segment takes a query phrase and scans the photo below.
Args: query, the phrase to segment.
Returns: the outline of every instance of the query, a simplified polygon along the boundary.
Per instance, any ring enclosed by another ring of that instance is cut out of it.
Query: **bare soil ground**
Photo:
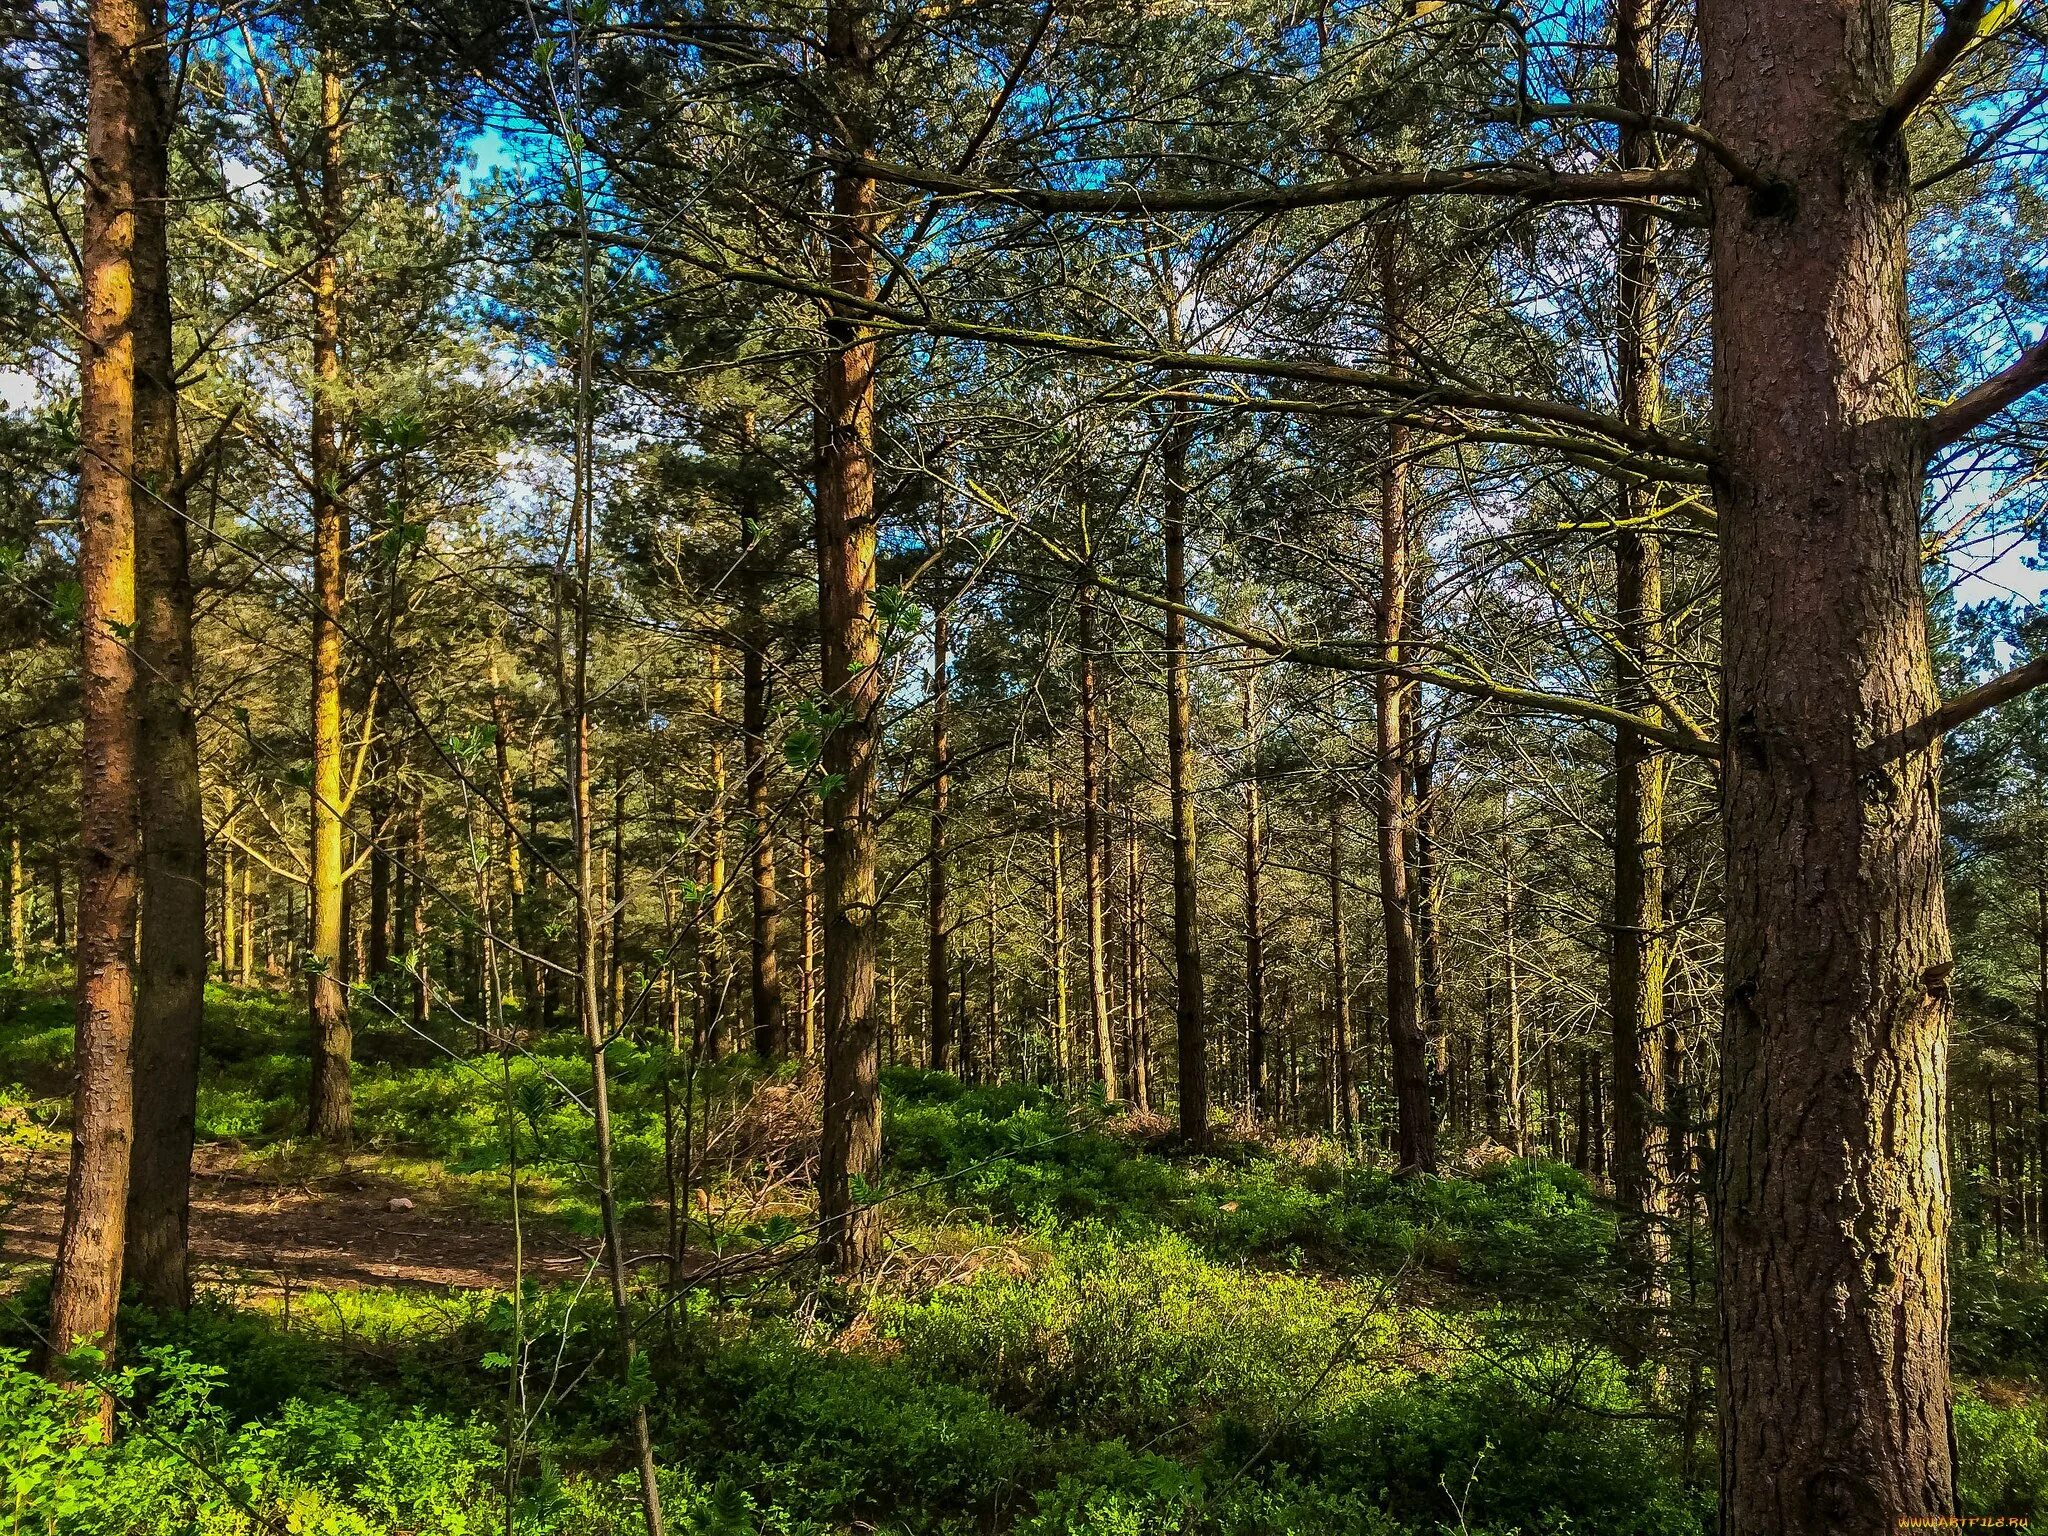
[[[252,1168],[229,1147],[201,1146],[195,1156],[191,1241],[198,1284],[241,1290],[352,1289],[378,1286],[436,1290],[507,1287],[513,1279],[512,1236],[507,1222],[470,1211],[436,1191],[408,1187],[373,1170],[344,1167],[297,1181]],[[49,1263],[54,1258],[64,1193],[67,1154],[61,1149],[0,1154],[0,1266]],[[589,1254],[570,1234],[529,1224],[524,1241],[529,1274],[568,1276],[589,1262]],[[409,1211],[388,1208],[397,1197],[415,1202]]]

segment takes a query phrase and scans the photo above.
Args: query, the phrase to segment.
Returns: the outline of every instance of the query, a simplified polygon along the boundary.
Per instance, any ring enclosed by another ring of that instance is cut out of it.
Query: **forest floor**
[[[209,991],[193,1219],[201,1302],[189,1315],[123,1311],[122,1431],[111,1449],[82,1442],[60,1393],[27,1372],[63,1193],[69,1013],[62,976],[0,977],[0,1497],[38,1530],[250,1536],[283,1528],[326,1536],[643,1531],[621,1447],[627,1401],[648,1402],[671,1530],[700,1536],[1103,1532],[1105,1536],[1499,1536],[1527,1532],[1694,1536],[1712,1528],[1711,1257],[1697,1219],[1673,1230],[1673,1307],[1651,1319],[1630,1304],[1608,1205],[1580,1173],[1481,1144],[1453,1147],[1460,1174],[1403,1181],[1315,1136],[1277,1138],[1237,1126],[1201,1158],[1175,1151],[1166,1121],[1015,1084],[975,1088],[904,1067],[885,1074],[885,1170],[872,1190],[888,1234],[880,1273],[849,1290],[808,1262],[816,1075],[732,1060],[692,1071],[657,1048],[621,1044],[614,1063],[615,1151],[634,1260],[640,1367],[621,1384],[589,1173],[588,1070],[573,1039],[533,1038],[509,1061],[375,1027],[359,1035],[356,1148],[344,1159],[295,1137],[306,1079],[294,998]],[[2048,1511],[2048,1274],[2035,1259],[1984,1260],[1966,1236],[1957,1256],[1956,1342],[1965,1507],[1990,1516]],[[691,1169],[683,1284],[668,1285],[670,1165]],[[513,1267],[514,1154],[522,1252]]]
[[[196,1286],[241,1295],[274,1292],[287,1309],[294,1294],[333,1289],[508,1288],[515,1274],[512,1235],[501,1218],[474,1210],[462,1193],[381,1172],[373,1165],[321,1164],[285,1174],[236,1146],[202,1145],[195,1150],[190,1247]],[[0,1267],[53,1262],[61,1219],[69,1148],[19,1149],[0,1175]],[[588,1263],[591,1252],[566,1233],[540,1226],[526,1231],[525,1263],[532,1270],[571,1272]]]

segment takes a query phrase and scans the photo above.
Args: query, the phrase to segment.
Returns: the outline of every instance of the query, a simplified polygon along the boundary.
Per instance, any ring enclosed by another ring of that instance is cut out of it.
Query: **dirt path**
[[[272,1289],[396,1287],[411,1289],[506,1288],[512,1281],[512,1240],[506,1223],[465,1209],[433,1191],[407,1187],[374,1172],[345,1169],[294,1182],[251,1170],[225,1148],[202,1145],[195,1154],[191,1229],[196,1281],[204,1287]],[[66,1163],[63,1151],[0,1151],[0,1266],[52,1262],[61,1219]],[[590,1259],[569,1234],[529,1227],[525,1244],[528,1272],[541,1278],[574,1276]],[[395,1199],[411,1199],[412,1209],[390,1209]]]

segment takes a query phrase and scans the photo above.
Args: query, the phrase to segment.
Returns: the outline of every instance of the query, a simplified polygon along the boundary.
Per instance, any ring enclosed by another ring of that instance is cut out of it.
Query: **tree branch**
[[[1483,120],[1517,127],[1540,121],[1585,121],[1602,122],[1685,139],[1715,158],[1738,184],[1754,188],[1765,186],[1768,180],[1733,153],[1725,144],[1697,124],[1611,106],[1561,103],[1528,103],[1515,107],[1508,107],[1485,113]]]
[[[1595,700],[1525,688],[1409,663],[1388,664],[1365,652],[1367,643],[1301,643],[1233,622],[1215,614],[1103,576],[1093,563],[1025,524],[1021,517],[970,480],[966,486],[984,506],[1019,528],[1082,581],[1108,593],[1171,614],[1259,650],[1272,658],[1331,670],[1392,675],[1454,693],[1543,714],[1627,728],[1673,751],[1714,760],[1721,756],[1717,745],[1706,739]]]
[[[2026,663],[1945,702],[1921,720],[1864,747],[1859,754],[1860,766],[1868,772],[1917,751],[1922,750],[1971,720],[2048,683],[2048,655]]]
[[[1415,376],[1382,373],[1331,363],[1176,351],[1098,338],[948,319],[942,316],[861,299],[823,284],[765,269],[736,267],[685,248],[626,237],[611,237],[610,244],[652,256],[678,260],[727,281],[749,284],[806,297],[834,306],[841,313],[866,317],[870,330],[892,330],[1081,356],[1189,373],[1213,373],[1279,379],[1375,392],[1425,405],[1479,411],[1570,426],[1649,453],[1695,463],[1711,462],[1708,446],[1697,441],[1631,425],[1613,416],[1563,402],[1474,389]]]
[[[1980,38],[1990,0],[1961,0],[1948,11],[1943,25],[1880,115],[1875,128],[1875,141],[1882,146],[1902,130],[1914,112],[1930,98],[1965,51]]]
[[[1369,201],[1436,195],[1497,196],[1534,203],[1607,202],[1657,196],[1698,197],[1701,183],[1694,169],[1563,172],[1540,168],[1489,165],[1384,172],[1292,185],[1256,185],[1210,189],[1118,187],[1075,189],[991,185],[913,166],[862,158],[841,161],[885,184],[908,188],[949,200],[991,200],[1037,213],[1140,217],[1173,213],[1218,214],[1267,214]]]
[[[1926,419],[1924,426],[1925,444],[1931,451],[1951,444],[2015,404],[2036,389],[2048,383],[2048,335],[2025,350],[2014,363]]]

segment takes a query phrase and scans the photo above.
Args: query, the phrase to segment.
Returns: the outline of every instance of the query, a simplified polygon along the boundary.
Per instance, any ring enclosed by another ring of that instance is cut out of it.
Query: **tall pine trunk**
[[[1773,181],[1754,193],[1711,173],[1716,481],[1722,583],[1726,984],[1715,1222],[1720,1273],[1721,1524],[1741,1536],[1876,1536],[1954,1508],[1946,1261],[1951,1205],[1944,1139],[1951,955],[1943,895],[1937,747],[1876,759],[1867,747],[1922,719],[1937,702],[1923,589],[1920,519],[1926,461],[1905,293],[1912,178],[1899,142],[1873,133],[1891,95],[1890,7],[1881,0],[1781,4],[1762,14],[1746,0],[1706,0],[1701,9],[1704,127],[1734,155]]]
[[[137,78],[153,38],[147,16],[129,0],[95,0],[87,15],[88,110],[82,269],[79,493],[82,660],[81,858],[77,911],[75,1085],[69,1174],[51,1303],[50,1338],[59,1355],[83,1343],[113,1357],[120,1285],[131,1140],[135,949],[141,845],[137,760],[137,667],[129,643],[138,619],[134,477],[136,462],[134,259],[137,191],[135,118],[146,93]],[[100,1397],[100,1422],[111,1431],[112,1398]]]
[[[168,41],[159,7],[145,7],[146,42],[134,60],[135,515],[137,553],[142,917],[134,1044],[134,1136],[126,1234],[126,1274],[146,1303],[162,1309],[188,1306],[187,1241],[201,1015],[207,963],[207,862],[193,696],[192,586],[180,456],[168,254],[169,141],[172,130]],[[231,889],[224,893],[223,915],[233,910]]]
[[[880,725],[880,631],[875,604],[877,529],[872,453],[878,348],[858,306],[873,299],[877,185],[865,171],[843,167],[834,173],[827,233],[830,287],[853,304],[827,308],[827,346],[819,389],[817,512],[822,680],[826,698],[843,719],[827,736],[823,761],[830,789],[823,806],[824,1100],[818,1179],[820,1254],[827,1266],[845,1275],[864,1272],[878,1254],[879,1224],[874,1211],[860,1203],[859,1186],[873,1174],[880,1153],[879,1042],[875,1010],[877,835],[875,794]],[[873,46],[860,0],[833,0],[827,11],[825,68],[841,121],[854,122],[854,154],[869,147],[864,119],[873,87]]]
[[[351,1030],[342,967],[344,881],[342,691],[343,631],[347,550],[346,512],[338,494],[342,470],[339,420],[341,317],[338,246],[343,228],[343,81],[324,60],[320,69],[319,198],[311,279],[313,389],[310,413],[310,455],[314,548],[311,720],[309,995],[312,1068],[308,1128],[316,1137],[345,1143],[351,1133]]]
[[[1654,1307],[1661,1301],[1670,1193],[1660,1143],[1664,1122],[1662,1052],[1665,974],[1663,814],[1666,771],[1663,755],[1639,732],[1623,726],[1615,735],[1614,905],[1609,974],[1614,1130],[1614,1189],[1622,1215],[1620,1241],[1639,1305]],[[1654,716],[1663,637],[1661,556],[1653,498],[1642,486],[1622,485],[1615,548],[1617,588],[1617,704],[1637,715]],[[1616,339],[1621,417],[1634,427],[1656,428],[1661,409],[1656,216],[1645,207],[1620,208]],[[1619,0],[1616,10],[1617,103],[1624,111],[1649,116],[1659,110],[1655,78],[1656,32],[1647,0]],[[1633,124],[1619,131],[1622,164],[1647,169],[1660,159],[1654,135]]]

